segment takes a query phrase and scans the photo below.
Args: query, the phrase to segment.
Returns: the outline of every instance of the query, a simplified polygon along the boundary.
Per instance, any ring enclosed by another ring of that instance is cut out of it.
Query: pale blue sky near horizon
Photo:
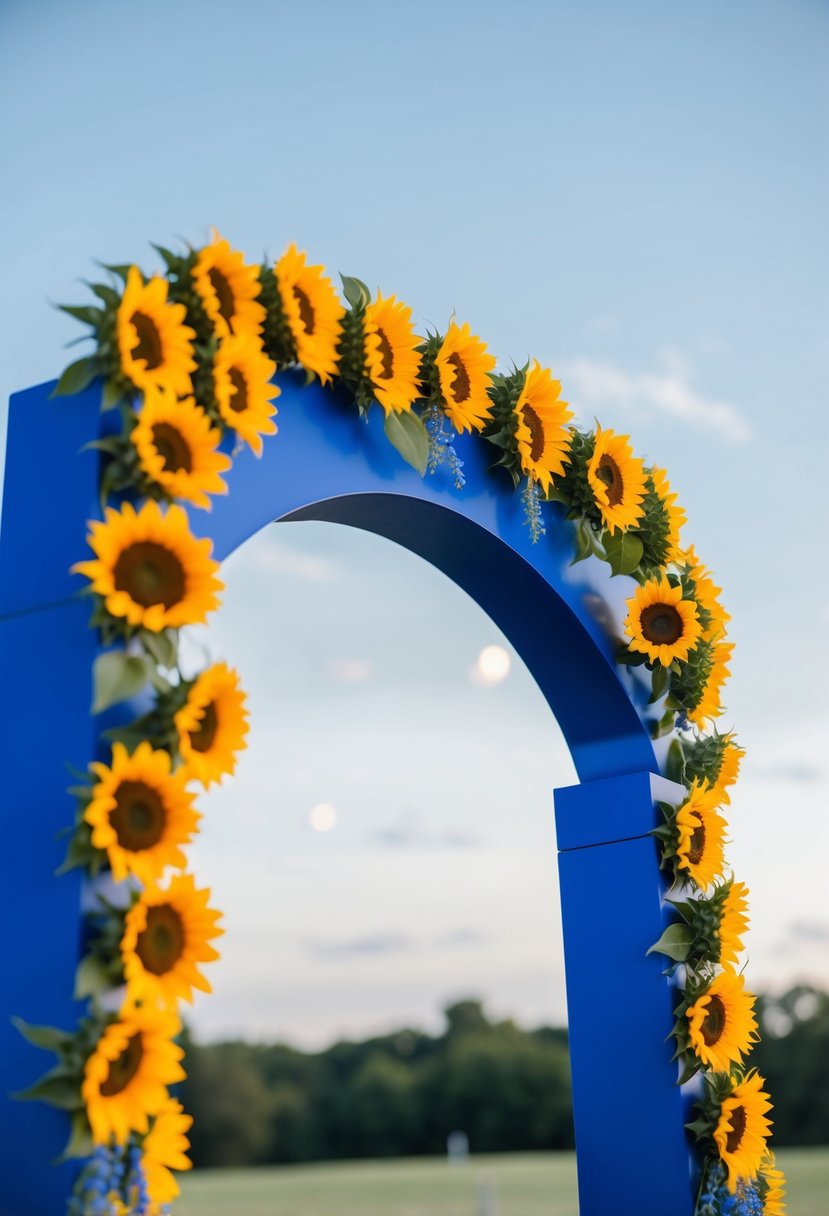
[[[824,679],[829,608],[826,559],[827,78],[829,11],[824,3],[422,3],[416,7],[369,3],[118,3],[0,2],[0,148],[8,175],[0,215],[11,238],[0,314],[5,341],[0,396],[58,373],[79,330],[49,302],[81,302],[96,259],[156,264],[149,241],[202,240],[212,225],[255,258],[295,241],[324,263],[405,298],[422,324],[444,325],[453,310],[484,336],[503,363],[532,355],[552,365],[579,417],[631,432],[636,450],[667,468],[691,519],[686,533],[723,583],[737,650],[726,704],[750,756],[734,805],[732,858],[754,891],[749,976],[758,987],[811,978],[829,984],[829,920],[821,855],[829,843]],[[568,757],[536,689],[517,660],[503,685],[480,689],[467,676],[478,649],[499,636],[480,611],[435,571],[382,541],[331,527],[299,525],[267,531],[228,562],[228,594],[208,644],[243,670],[258,729],[237,780],[212,797],[196,859],[227,911],[226,957],[213,971],[217,994],[194,1011],[199,1033],[281,1033],[308,1043],[406,1020],[434,1023],[441,1001],[464,991],[482,992],[497,1010],[530,1021],[564,1016],[548,789],[571,779]],[[338,806],[338,827],[323,835],[308,828],[308,809],[322,801]],[[411,772],[412,733],[423,761]]]

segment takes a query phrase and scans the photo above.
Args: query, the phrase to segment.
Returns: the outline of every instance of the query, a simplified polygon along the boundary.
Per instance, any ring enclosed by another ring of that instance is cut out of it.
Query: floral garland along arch
[[[724,813],[742,754],[733,733],[716,730],[732,650],[718,586],[681,533],[685,517],[663,471],[637,458],[626,435],[577,427],[551,371],[535,362],[499,372],[486,344],[463,323],[418,336],[408,306],[343,276],[344,303],[325,271],[292,246],[274,263],[253,265],[216,234],[207,246],[178,253],[158,247],[165,273],[147,277],[135,266],[108,266],[109,281],[90,284],[96,303],[64,308],[92,331],[93,351],[64,370],[55,393],[71,397],[100,379],[108,432],[98,440],[102,518],[89,524],[89,552],[77,561],[103,647],[94,669],[96,714],[143,696],[145,709],[109,731],[73,792],[79,805],[64,864],[92,876],[109,871],[125,897],[87,911],[86,951],[78,969],[77,995],[89,1002],[77,1028],[18,1025],[25,1037],[56,1055],[54,1067],[22,1097],[54,1101],[72,1115],[67,1152],[81,1161],[70,1204],[74,1216],[164,1213],[180,1191],[174,1172],[189,1168],[187,1134],[191,1121],[172,1091],[183,1076],[179,1005],[211,987],[206,973],[216,954],[220,915],[188,869],[186,849],[198,829],[197,791],[231,774],[247,733],[245,698],[235,671],[218,661],[187,680],[178,669],[178,630],[204,621],[219,602],[221,584],[209,541],[194,537],[189,513],[209,510],[238,449],[278,442],[276,370],[296,365],[362,414],[382,410],[386,438],[422,476],[447,471],[462,496],[466,475],[455,442],[465,431],[489,449],[499,477],[513,481],[533,543],[544,544],[551,511],[570,520],[576,561],[590,557],[635,580],[616,661],[650,684],[654,735],[670,738],[666,775],[686,788],[677,804],[660,803],[656,837],[663,867],[672,882],[670,923],[657,943],[641,942],[666,961],[676,992],[673,1032],[681,1082],[699,1074],[699,1098],[689,1127],[698,1169],[696,1216],[743,1212],[782,1213],[783,1178],[768,1147],[770,1101],[749,1059],[758,1026],[740,968],[747,918],[747,889],[726,870]]]

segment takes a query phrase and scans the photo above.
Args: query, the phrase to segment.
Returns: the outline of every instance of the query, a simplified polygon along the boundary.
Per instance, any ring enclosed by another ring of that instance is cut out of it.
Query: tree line
[[[472,1152],[521,1151],[567,1149],[574,1145],[567,1032],[561,1028],[522,1029],[511,1021],[490,1021],[478,1000],[464,1000],[445,1009],[446,1029],[435,1037],[411,1028],[359,1042],[339,1042],[318,1053],[304,1052],[282,1043],[258,1044],[236,1041],[200,1045],[185,1035],[188,1077],[179,1094],[196,1119],[191,1134],[193,1164],[212,1167],[445,1153],[448,1134],[459,1129],[467,1134]],[[829,994],[801,986],[777,998],[759,998],[758,1009],[763,1038],[750,1059],[766,1078],[775,1101],[775,1141],[778,1145],[829,1143]],[[619,1093],[619,1077],[608,1079],[615,1095]]]

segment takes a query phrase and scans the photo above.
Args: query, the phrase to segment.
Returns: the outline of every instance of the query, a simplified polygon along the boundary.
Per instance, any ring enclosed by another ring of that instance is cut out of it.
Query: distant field
[[[535,1154],[474,1157],[468,1168],[449,1168],[442,1158],[326,1164],[310,1167],[285,1167],[250,1170],[200,1171],[184,1179],[182,1199],[176,1209],[178,1216],[479,1216],[577,1216],[575,1160],[572,1154]],[[829,1211],[829,1150],[783,1150],[777,1155],[789,1178],[789,1216],[826,1216]],[[493,1194],[497,1197],[495,1208],[490,1204]],[[489,1206],[477,1200],[485,1195]]]

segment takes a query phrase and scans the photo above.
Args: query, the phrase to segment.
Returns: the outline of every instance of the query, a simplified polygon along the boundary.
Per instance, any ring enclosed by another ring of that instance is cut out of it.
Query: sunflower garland
[[[784,1181],[767,1149],[769,1100],[756,1073],[742,1069],[757,1032],[752,997],[735,971],[748,925],[747,888],[726,873],[724,806],[744,755],[732,732],[715,730],[733,649],[720,589],[692,546],[683,547],[684,514],[663,470],[635,457],[628,437],[603,428],[579,429],[551,370],[533,361],[504,373],[467,321],[419,338],[408,305],[343,275],[344,304],[324,269],[291,244],[277,261],[254,266],[215,232],[209,244],[178,253],[156,246],[166,271],[147,277],[134,265],[109,266],[112,282],[91,284],[96,304],[64,307],[89,329],[94,351],[65,369],[55,392],[73,395],[102,378],[102,409],[117,407],[120,424],[92,443],[102,454],[102,519],[90,523],[91,558],[76,564],[93,602],[92,622],[108,647],[95,664],[96,713],[153,685],[152,708],[108,734],[78,794],[78,819],[64,863],[129,881],[126,906],[101,905],[90,914],[90,950],[78,969],[78,996],[91,998],[91,1010],[74,1033],[21,1026],[22,1032],[58,1054],[57,1073],[77,1088],[70,1152],[87,1157],[75,1194],[85,1216],[96,1195],[108,1194],[112,1212],[160,1211],[179,1191],[171,1170],[187,1169],[189,1119],[167,1089],[182,1076],[177,1003],[210,988],[202,969],[215,958],[219,914],[186,871],[185,849],[199,825],[191,785],[207,787],[233,772],[248,730],[244,696],[235,672],[221,662],[185,678],[178,665],[178,629],[207,619],[222,589],[208,542],[194,539],[182,503],[207,510],[232,462],[222,449],[245,443],[260,456],[264,438],[276,434],[277,368],[294,364],[340,392],[362,415],[379,405],[389,441],[421,473],[447,465],[458,491],[464,486],[463,463],[454,447],[458,434],[483,435],[521,495],[532,540],[542,540],[551,511],[573,523],[574,562],[593,556],[634,581],[617,661],[643,671],[651,684],[652,734],[672,734],[665,773],[687,790],[678,807],[660,803],[661,824],[653,831],[674,887],[668,905],[675,917],[652,949],[667,957],[680,988],[674,1033],[681,1072],[702,1071],[706,1091],[691,1131],[699,1139],[703,1179],[696,1216],[721,1216],[720,1195],[754,1198],[767,1216],[782,1214]],[[119,1014],[106,1013],[96,998],[120,985],[126,994]],[[27,1096],[48,1098],[48,1085],[37,1083]]]

